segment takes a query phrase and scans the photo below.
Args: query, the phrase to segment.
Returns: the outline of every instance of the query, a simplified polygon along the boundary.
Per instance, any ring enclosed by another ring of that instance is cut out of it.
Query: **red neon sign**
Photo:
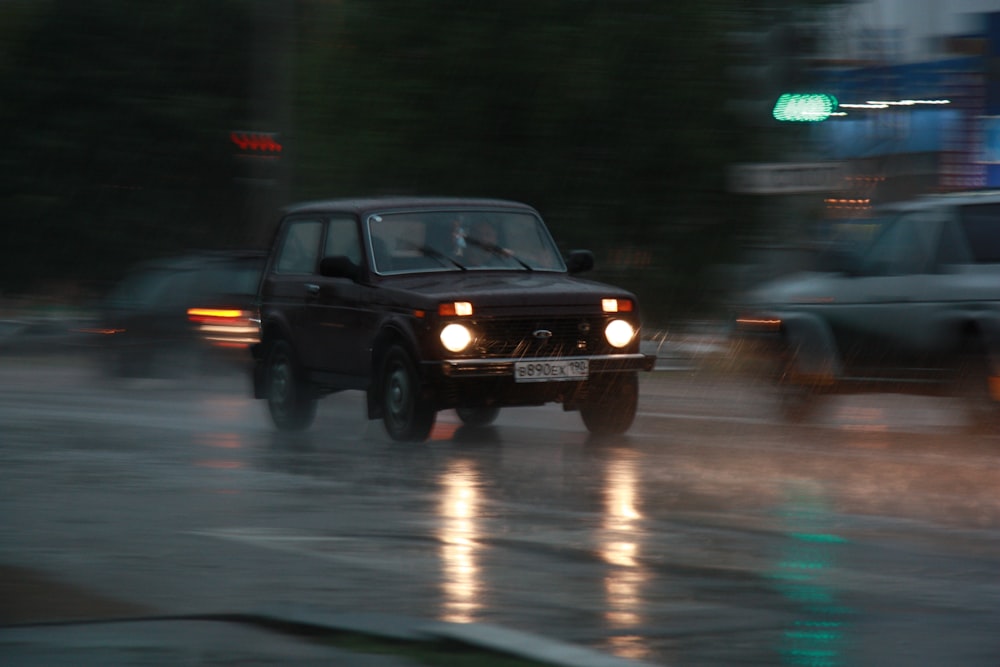
[[[283,150],[276,133],[234,131],[230,133],[230,141],[234,144],[242,151],[249,153],[279,153]]]

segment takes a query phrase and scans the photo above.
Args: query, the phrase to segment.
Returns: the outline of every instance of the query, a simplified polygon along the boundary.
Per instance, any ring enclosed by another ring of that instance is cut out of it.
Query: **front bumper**
[[[735,318],[732,323],[730,333],[730,341],[739,353],[754,356],[783,356],[787,351],[788,343],[783,331],[783,320],[779,315],[768,312],[759,312],[752,315],[746,315]]]
[[[441,361],[425,362],[426,366],[438,371],[443,376],[449,378],[469,378],[514,377],[515,362],[534,360],[521,358],[501,358],[499,359],[448,359]],[[570,357],[560,357],[549,359],[538,359],[538,361],[549,360],[567,361],[580,360],[588,360],[590,375],[639,371],[652,371],[657,357],[650,354],[632,353],[605,355]]]
[[[563,403],[565,409],[574,410],[587,399],[590,389],[598,379],[613,381],[624,374],[652,370],[656,360],[655,355],[638,353],[623,354],[540,358],[451,359],[424,363],[424,370],[438,409],[484,406],[504,407],[538,405],[553,402]],[[515,363],[521,361],[571,361],[585,359],[588,363],[588,375],[584,378],[563,378],[547,380],[518,382],[515,377]]]

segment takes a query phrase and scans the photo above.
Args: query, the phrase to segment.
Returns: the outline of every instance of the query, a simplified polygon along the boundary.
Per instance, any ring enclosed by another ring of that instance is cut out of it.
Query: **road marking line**
[[[365,544],[365,539],[350,537],[281,534],[267,529],[245,528],[183,531],[187,534],[226,540],[280,552],[313,557],[319,559],[381,571],[402,573],[413,569],[416,560],[421,559],[433,564],[437,567],[438,560],[436,552],[432,558],[416,555],[408,550],[405,554],[388,552],[384,549],[378,549],[378,555],[351,555],[312,548],[305,545],[325,544]]]
[[[748,417],[740,417],[708,415],[700,415],[680,413],[652,412],[637,412],[635,416],[645,417],[669,419],[692,421],[704,421],[761,425],[772,425],[778,423],[776,420]]]

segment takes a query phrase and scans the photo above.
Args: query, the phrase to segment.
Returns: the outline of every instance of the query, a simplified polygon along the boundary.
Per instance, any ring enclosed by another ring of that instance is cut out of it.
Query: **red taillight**
[[[229,308],[202,308],[194,307],[187,310],[188,320],[198,325],[198,332],[209,343],[218,347],[246,347],[259,341],[259,329],[251,318],[252,313],[241,309]]]

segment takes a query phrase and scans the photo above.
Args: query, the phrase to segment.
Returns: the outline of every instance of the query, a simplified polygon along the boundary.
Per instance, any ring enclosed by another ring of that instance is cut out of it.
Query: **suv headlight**
[[[455,353],[461,352],[467,348],[472,342],[472,333],[467,327],[461,324],[452,323],[445,326],[440,333],[440,339],[444,347],[449,351]]]
[[[607,340],[613,347],[622,348],[628,345],[635,335],[635,329],[630,323],[624,320],[616,319],[608,323],[605,329],[605,335]]]

